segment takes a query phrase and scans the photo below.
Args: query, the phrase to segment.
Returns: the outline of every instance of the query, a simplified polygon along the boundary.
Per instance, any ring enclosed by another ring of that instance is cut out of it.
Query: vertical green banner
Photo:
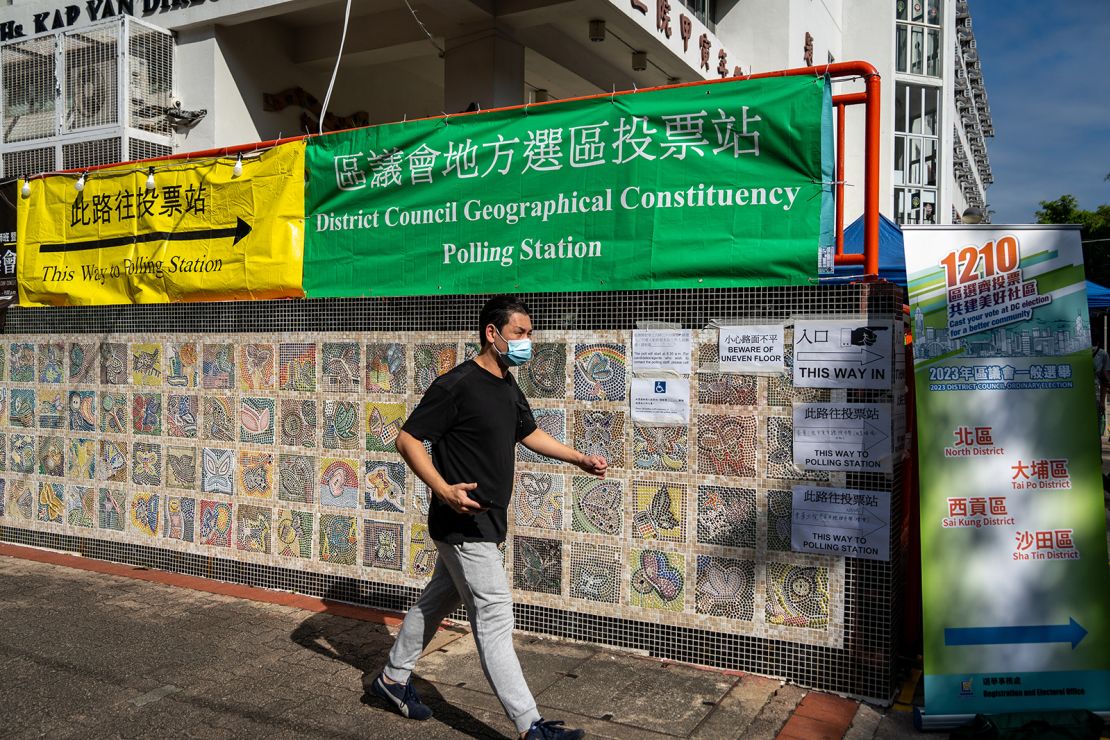
[[[906,228],[905,249],[913,326],[920,474],[925,691],[924,726],[949,726],[977,713],[1070,709],[1110,710],[1110,595],[1096,403],[1082,255],[1078,229],[1019,226]]]
[[[686,86],[372,127],[311,138],[307,148],[305,290],[308,297],[459,294],[504,291],[538,292],[804,284],[815,276],[823,210],[831,207],[823,166],[830,101],[823,78],[787,77]]]

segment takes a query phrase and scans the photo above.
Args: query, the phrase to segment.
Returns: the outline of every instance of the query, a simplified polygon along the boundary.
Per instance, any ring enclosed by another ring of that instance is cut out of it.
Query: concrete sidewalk
[[[401,718],[365,690],[383,664],[398,623],[398,616],[320,600],[0,544],[0,603],[4,604],[0,642],[0,705],[3,709],[2,737],[114,737],[293,738],[413,738],[512,737],[514,732],[483,676],[470,633],[461,627],[442,630],[417,668],[416,687],[436,715],[422,724]],[[518,634],[517,649],[542,713],[601,738],[848,738],[858,740],[916,737],[909,712],[885,711],[762,677],[702,669],[562,640]]]

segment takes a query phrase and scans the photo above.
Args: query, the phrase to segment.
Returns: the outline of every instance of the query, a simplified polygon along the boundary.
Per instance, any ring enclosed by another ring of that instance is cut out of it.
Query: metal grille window
[[[133,138],[129,140],[128,161],[135,161],[167,156],[172,154],[172,147],[143,140],[141,139]]]
[[[56,36],[49,36],[0,46],[0,83],[3,87],[3,114],[4,132],[3,141],[7,143],[37,139],[52,136],[56,132],[55,104],[56,77],[55,62]]]
[[[896,72],[907,73],[936,77],[940,76],[942,0],[896,0],[897,21],[896,30]]]
[[[899,223],[936,223],[937,211],[937,176],[939,164],[939,124],[940,88],[898,82],[895,91],[895,126],[893,182],[895,186],[895,213]]]
[[[21,178],[34,174],[54,169],[54,163],[56,155],[54,146],[3,152],[3,178]]]
[[[118,68],[118,42],[119,28],[108,26],[69,33],[64,36],[65,72],[65,112],[63,130],[68,132],[88,128],[114,124],[119,121]]]
[[[171,136],[170,120],[164,113],[171,103],[173,60],[173,40],[171,36],[159,30],[132,24],[128,40],[129,64],[130,126],[144,131]]]
[[[120,162],[122,158],[121,141],[117,138],[100,140],[86,141],[63,145],[63,169],[76,169]]]

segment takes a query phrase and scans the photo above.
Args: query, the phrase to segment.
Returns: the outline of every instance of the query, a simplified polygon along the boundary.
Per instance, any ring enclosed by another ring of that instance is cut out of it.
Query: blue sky
[[[995,132],[994,138],[986,141],[995,182],[986,192],[993,223],[1033,223],[1039,202],[1070,193],[1078,197],[1080,208],[1091,209],[1110,202],[1110,183],[1104,180],[1110,169],[1110,0],[970,0],[969,5]]]

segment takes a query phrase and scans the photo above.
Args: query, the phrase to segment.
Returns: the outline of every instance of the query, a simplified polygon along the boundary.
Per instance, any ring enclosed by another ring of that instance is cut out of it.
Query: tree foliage
[[[1066,194],[1055,200],[1039,202],[1041,207],[1036,213],[1037,223],[1046,224],[1079,224],[1081,228],[1081,238],[1083,243],[1086,278],[1103,286],[1110,286],[1110,204],[1099,205],[1095,210],[1080,209],[1078,200],[1072,195]]]

